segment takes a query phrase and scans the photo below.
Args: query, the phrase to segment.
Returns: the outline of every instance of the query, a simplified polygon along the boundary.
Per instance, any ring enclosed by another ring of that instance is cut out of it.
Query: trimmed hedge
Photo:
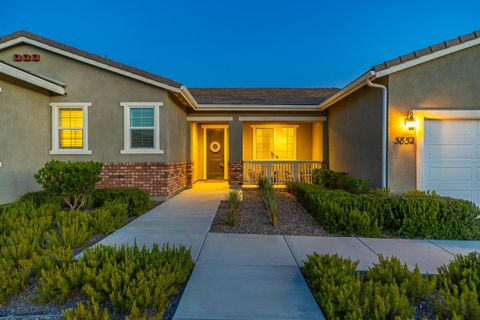
[[[380,257],[380,261],[372,266],[366,273],[355,272],[358,262],[342,258],[337,255],[322,255],[314,254],[308,257],[303,269],[304,276],[327,319],[430,319],[434,314],[436,319],[462,319],[469,320],[480,319],[480,302],[478,292],[478,288],[480,284],[480,254],[475,252],[465,256],[457,256],[449,265],[439,268],[439,274],[425,277],[421,275],[418,268],[411,271],[396,258],[386,258]]]
[[[138,216],[138,215],[143,213],[152,208],[152,203],[149,194],[141,190],[132,188],[128,188],[112,189],[104,188],[106,189],[96,189],[93,195],[93,206],[98,207],[103,206],[105,202],[117,200],[122,202],[128,204],[128,213],[130,217]]]
[[[354,194],[341,190],[329,190],[320,186],[294,183],[289,185],[289,189],[297,199],[328,232],[349,235],[355,235],[377,237],[382,233],[386,233],[408,238],[464,239],[480,239],[480,222],[477,218],[480,214],[480,210],[471,202],[446,197],[442,197],[432,193],[418,192],[411,192],[400,195],[389,194],[385,192],[371,192],[367,194]]]

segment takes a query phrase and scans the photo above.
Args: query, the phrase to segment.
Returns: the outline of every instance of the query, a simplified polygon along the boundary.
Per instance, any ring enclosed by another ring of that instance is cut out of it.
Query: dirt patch
[[[225,201],[221,202],[217,210],[216,215],[209,232],[228,233],[270,234],[273,235],[294,235],[317,236],[326,236],[327,234],[308,212],[306,212],[290,193],[278,190],[277,195],[279,202],[279,217],[277,226],[275,228],[271,222],[270,217],[258,190],[243,190],[243,200],[239,206],[238,213],[238,224],[232,227],[225,224],[224,222],[227,215],[227,205]]]

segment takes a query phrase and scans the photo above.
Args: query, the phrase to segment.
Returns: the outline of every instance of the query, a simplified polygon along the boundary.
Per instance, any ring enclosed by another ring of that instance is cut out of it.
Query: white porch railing
[[[312,183],[312,173],[314,169],[322,167],[322,161],[271,161],[249,160],[244,162],[243,179],[245,185],[253,185],[257,184],[259,178],[266,177],[274,184],[279,185],[285,184],[288,182],[297,182]]]

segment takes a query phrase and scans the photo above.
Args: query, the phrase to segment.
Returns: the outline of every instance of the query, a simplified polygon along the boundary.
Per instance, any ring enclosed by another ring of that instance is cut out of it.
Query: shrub
[[[108,309],[101,309],[98,303],[92,297],[91,301],[87,305],[82,303],[77,304],[75,308],[68,310],[63,311],[62,314],[65,320],[110,320],[111,318],[109,314]]]
[[[102,163],[92,162],[63,162],[56,160],[52,160],[46,163],[34,176],[36,180],[48,194],[61,197],[71,210],[79,209],[83,207],[91,194],[94,192],[96,183],[101,180],[100,174],[102,167]]]
[[[444,318],[448,318],[461,317],[461,319],[480,319],[480,304],[478,290],[480,287],[480,253],[473,252],[466,256],[457,256],[449,265],[440,267],[437,281],[439,293],[439,299],[437,299],[435,305],[436,313]]]
[[[228,214],[225,223],[230,226],[234,226],[238,223],[238,219],[237,214],[238,207],[241,201],[241,193],[237,190],[231,190],[225,195],[226,197],[226,201],[228,209]]]
[[[329,232],[350,235],[377,236],[381,233],[390,233],[407,238],[465,239],[480,239],[480,222],[477,218],[480,214],[480,210],[471,202],[439,196],[431,193],[413,192],[400,195],[390,194],[386,192],[377,192],[366,194],[352,194],[342,190],[331,190],[314,185],[291,183],[288,188],[309,213]]]
[[[60,207],[63,203],[63,199],[59,197],[46,192],[47,191],[39,191],[35,192],[31,192],[27,193],[20,198],[19,202],[29,202],[33,204],[33,205],[37,207],[43,205],[41,204],[50,203],[54,203],[59,205]]]
[[[99,208],[94,211],[92,215],[91,225],[94,233],[97,234],[105,234],[110,233],[124,225],[128,219],[128,204],[118,200],[114,201],[110,201],[106,202]]]
[[[83,293],[89,298],[100,302],[109,300],[116,313],[125,313],[137,306],[144,310],[156,310],[161,317],[171,297],[178,294],[178,287],[187,280],[193,268],[193,263],[190,252],[183,247],[177,248],[170,248],[166,245],[161,249],[155,243],[150,251],[145,248],[140,249],[136,246],[118,248],[100,245],[86,250],[83,257],[76,261],[58,266],[42,273],[39,279],[39,300],[61,302],[75,294]]]
[[[117,200],[128,204],[128,213],[130,217],[138,216],[143,213],[150,209],[152,205],[149,194],[143,191],[138,189],[128,188],[122,188],[118,189],[98,189],[94,191],[93,198],[93,203],[94,207],[101,207],[105,202]]]
[[[278,222],[278,201],[276,193],[270,181],[266,178],[258,179],[259,185],[259,189],[266,207],[271,219],[273,225],[276,226]]]
[[[389,259],[380,258],[380,262],[374,265],[364,274],[354,272],[359,263],[333,255],[322,255],[314,254],[309,256],[303,269],[305,278],[322,310],[329,319],[412,319],[416,308],[420,301],[426,301],[434,288],[430,279],[422,277],[418,269],[410,271],[395,258]]]
[[[324,187],[330,189],[341,189],[347,191],[351,193],[358,193],[356,194],[365,193],[368,191],[368,180],[364,179],[358,179],[349,177],[347,173],[343,172],[337,172],[329,169],[323,168],[318,168],[313,170],[312,175],[312,179],[313,183]]]

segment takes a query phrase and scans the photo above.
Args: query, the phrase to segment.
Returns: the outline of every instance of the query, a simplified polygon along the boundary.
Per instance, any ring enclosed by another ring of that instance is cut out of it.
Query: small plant
[[[101,309],[97,301],[96,301],[92,297],[91,301],[87,305],[82,303],[77,304],[75,308],[68,310],[63,311],[62,314],[65,320],[110,320],[111,318],[107,309]]]
[[[278,223],[278,199],[274,188],[269,180],[264,178],[258,180],[259,184],[259,189],[268,212],[271,218],[272,223],[275,227]]]
[[[81,209],[86,203],[89,196],[93,194],[97,182],[101,181],[100,175],[102,168],[102,164],[97,162],[63,162],[56,160],[51,160],[45,164],[43,168],[38,171],[34,176],[36,180],[49,195],[61,197],[68,206],[71,211]]]
[[[226,197],[226,201],[228,209],[228,213],[226,219],[225,218],[225,223],[230,226],[235,226],[238,222],[238,214],[237,216],[238,207],[241,201],[241,193],[237,190],[231,190],[225,195]]]
[[[128,213],[129,217],[134,217],[145,212],[151,208],[152,204],[149,194],[141,190],[132,188],[123,188],[117,189],[104,188],[100,189],[96,189],[93,194],[93,206],[97,208],[103,206],[105,202],[114,201],[120,201],[124,203],[128,204]]]

